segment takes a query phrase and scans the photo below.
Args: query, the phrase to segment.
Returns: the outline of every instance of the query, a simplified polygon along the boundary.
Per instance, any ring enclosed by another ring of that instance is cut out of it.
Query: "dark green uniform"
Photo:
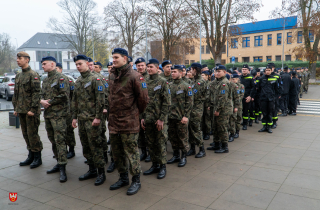
[[[230,118],[229,123],[229,131],[231,135],[234,135],[236,131],[235,123],[236,123],[237,116],[237,112],[234,112],[235,107],[236,108],[239,110],[240,103],[240,99],[243,99],[241,98],[240,97],[240,87],[236,84],[232,82],[230,82],[230,86],[232,95],[232,106]]]
[[[183,78],[182,76],[182,80],[188,84],[192,84],[192,81],[188,78],[184,76]]]
[[[171,75],[171,73],[169,76],[165,76],[164,73],[159,74],[164,78],[165,78],[168,83],[169,81],[169,83],[173,81],[173,79]]]
[[[206,89],[204,105],[202,121],[202,130],[204,134],[209,134],[211,130],[212,125],[212,119],[211,110],[208,110],[208,107],[210,107],[209,99],[210,93],[210,88],[211,82],[209,81],[205,81],[205,89]]]
[[[236,121],[236,131],[240,131],[242,116],[242,104],[240,101],[240,103],[237,114]],[[241,101],[244,96],[245,92],[245,90],[244,85],[240,83],[240,79],[238,83],[236,83],[239,88],[240,93],[239,100]]]
[[[147,141],[145,132],[141,127],[140,129],[138,141],[138,144],[139,148],[146,148],[148,143],[148,141]],[[149,79],[149,75],[147,71],[146,70],[143,74],[142,72],[142,75],[147,82],[147,79]],[[142,115],[140,113],[140,120],[142,119]]]
[[[67,128],[66,141],[66,145],[70,147],[75,147],[76,145],[74,130],[74,128],[72,126],[72,113],[70,112],[68,112],[66,119]],[[71,79],[66,76],[62,74],[63,78],[65,78],[66,82],[67,80],[69,84],[70,95],[69,93],[69,101],[71,107],[71,102],[72,100],[75,87],[75,83]]]

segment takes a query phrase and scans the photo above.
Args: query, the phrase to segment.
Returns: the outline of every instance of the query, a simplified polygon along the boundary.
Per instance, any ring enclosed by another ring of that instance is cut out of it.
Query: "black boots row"
[[[80,176],[79,179],[81,181],[97,177],[95,183],[96,186],[100,185],[104,183],[106,179],[105,170],[104,168],[105,167],[96,169],[94,166],[95,165],[89,165],[89,169],[88,172],[83,175]]]
[[[229,143],[220,143],[222,144],[214,142],[211,145],[210,143],[211,147],[208,147],[207,150],[212,150],[216,152],[214,153],[229,153],[228,144]]]
[[[263,128],[258,131],[259,132],[265,132],[272,133],[271,127],[272,128],[270,125],[264,125]]]
[[[195,158],[201,158],[206,156],[206,152],[205,151],[204,146],[199,147],[199,152],[197,155],[196,152],[195,145],[193,144],[192,143],[190,149],[187,153],[187,156],[195,155]]]
[[[158,173],[157,178],[157,179],[161,179],[165,178],[166,174],[166,165],[164,164],[160,164],[153,162],[151,168],[143,173],[143,175],[150,175],[156,173]]]
[[[21,166],[25,166],[30,165],[30,167],[31,169],[36,168],[41,165],[42,165],[41,152],[42,151],[36,152],[32,152],[30,149],[29,152],[27,159],[19,164]]]
[[[168,159],[167,164],[172,164],[176,162],[178,162],[178,167],[184,167],[186,165],[187,161],[187,152],[185,152],[181,151],[181,158],[180,155],[180,151],[178,150],[174,150],[173,152],[173,156],[169,161]]]
[[[60,177],[59,179],[61,183],[68,181],[67,180],[66,169],[66,165],[60,165],[58,164],[56,165],[51,169],[47,171],[47,174],[51,174],[53,173],[60,172]]]
[[[127,191],[127,195],[133,195],[137,193],[141,188],[140,177],[140,173],[139,175],[135,175],[132,177],[132,181],[131,185]],[[123,173],[121,174],[119,179],[115,184],[111,185],[109,189],[112,190],[116,190],[121,188],[122,187],[129,185],[129,180],[128,173]]]

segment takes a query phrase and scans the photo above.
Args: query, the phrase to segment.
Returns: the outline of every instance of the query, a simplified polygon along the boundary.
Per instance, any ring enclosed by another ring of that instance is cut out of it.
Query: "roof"
[[[284,24],[284,19],[285,21],[285,29],[292,29],[297,27],[297,16],[292,16],[290,17],[280,18],[263,21],[249,23],[230,26],[231,31],[234,27],[235,32],[233,33],[238,34],[249,34],[273,31],[283,30]]]
[[[63,41],[64,39],[65,41],[65,35],[61,34],[51,33],[37,33],[27,41],[18,48],[19,49],[17,50],[26,48],[49,49],[68,49],[72,48],[69,42]],[[77,39],[75,35],[69,35],[73,37],[73,39]]]

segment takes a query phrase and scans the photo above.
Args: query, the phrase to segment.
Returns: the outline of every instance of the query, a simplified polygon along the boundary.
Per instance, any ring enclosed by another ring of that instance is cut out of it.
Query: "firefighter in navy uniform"
[[[278,116],[287,116],[289,100],[289,93],[291,80],[291,76],[288,72],[288,66],[284,67],[284,70],[281,76],[281,83],[283,87],[283,91],[281,95],[280,102],[280,107],[283,113]]]
[[[278,93],[279,94],[276,98],[275,96],[275,102],[273,114],[272,116],[273,124],[271,128],[274,129],[277,127],[278,116],[278,112],[280,107],[279,104],[279,100],[282,93],[282,89],[281,78],[277,73],[277,71],[275,69],[275,64],[273,63],[268,63],[268,65],[272,68],[272,72],[271,75],[276,78],[277,78],[277,82],[279,90]]]

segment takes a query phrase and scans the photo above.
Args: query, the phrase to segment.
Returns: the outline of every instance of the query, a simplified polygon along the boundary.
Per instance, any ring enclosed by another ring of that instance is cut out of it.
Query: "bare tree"
[[[106,29],[113,29],[120,32],[120,36],[110,41],[115,44],[110,47],[127,47],[129,55],[132,55],[133,48],[140,43],[141,40],[145,37],[145,33],[143,29],[144,24],[143,19],[145,12],[140,4],[140,0],[114,0],[105,7],[104,10]],[[114,46],[119,45],[121,46]]]
[[[186,1],[194,13],[200,16],[200,11],[202,11],[202,17],[201,19],[205,33],[205,40],[216,63],[221,63],[221,59],[225,44],[227,40],[227,36],[229,25],[237,23],[237,21],[245,19],[250,20],[254,20],[253,16],[253,12],[259,11],[262,5],[260,0],[186,0]]]
[[[16,48],[11,44],[9,35],[5,33],[1,34],[0,35],[0,69],[2,70],[1,73],[10,71],[13,67],[16,67],[15,60],[16,59],[15,50]]]
[[[49,18],[48,26],[52,31],[63,35],[59,36],[62,40],[60,41],[68,42],[75,51],[80,54],[87,54],[92,51],[92,37],[94,41],[100,38],[101,34],[98,34],[96,29],[98,25],[99,18],[96,14],[95,10],[96,4],[93,0],[62,0],[57,3],[59,7],[64,11],[64,15],[60,22],[57,18]],[[91,40],[88,39],[91,35]],[[95,33],[95,36],[92,35]]]

